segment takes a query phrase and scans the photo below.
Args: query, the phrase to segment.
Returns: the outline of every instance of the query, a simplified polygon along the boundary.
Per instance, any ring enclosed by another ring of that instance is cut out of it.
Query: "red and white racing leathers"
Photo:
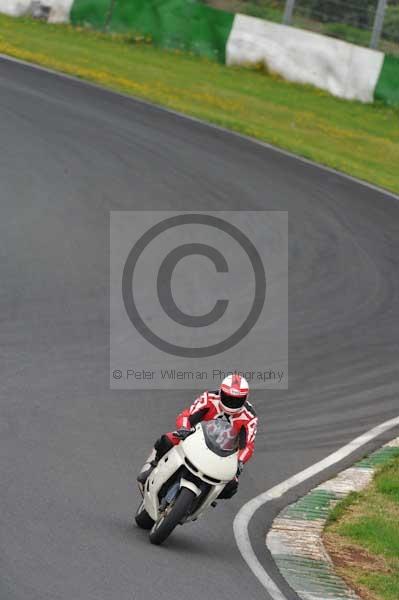
[[[177,429],[194,427],[200,422],[214,419],[226,415],[239,436],[239,451],[238,460],[244,463],[248,461],[254,452],[254,444],[257,428],[257,416],[251,404],[247,401],[239,412],[229,415],[223,410],[220,400],[218,392],[203,392],[190,407],[182,411],[176,418],[176,425]],[[165,435],[173,445],[177,445],[181,441],[170,432]]]

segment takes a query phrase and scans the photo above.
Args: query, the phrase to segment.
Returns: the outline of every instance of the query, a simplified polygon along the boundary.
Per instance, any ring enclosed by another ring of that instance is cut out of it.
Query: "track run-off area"
[[[261,144],[124,96],[0,57],[1,342],[0,475],[1,479],[0,594],[1,600],[137,600],[211,597],[231,600],[271,598],[241,556],[233,530],[233,520],[243,505],[320,461],[374,427],[398,416],[399,380],[398,363],[399,341],[399,198]],[[109,211],[142,209],[175,211],[282,210],[289,212],[289,390],[254,392],[252,396],[260,420],[255,454],[242,475],[239,493],[207,514],[203,521],[178,529],[163,548],[150,547],[146,533],[132,525],[138,497],[134,478],[151,444],[160,433],[173,427],[175,414],[191,402],[195,391],[115,391],[109,389]],[[265,546],[266,530],[281,507],[371,449],[398,434],[398,427],[386,430],[299,481],[254,511],[248,527],[248,538],[257,561],[288,600],[296,598],[280,577]]]

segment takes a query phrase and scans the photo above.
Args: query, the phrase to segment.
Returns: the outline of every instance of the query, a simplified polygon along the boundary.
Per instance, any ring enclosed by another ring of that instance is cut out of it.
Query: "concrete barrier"
[[[40,2],[33,0],[0,0],[0,12],[14,17],[29,16],[37,10],[39,4],[40,5],[50,8],[48,15],[48,22],[53,23],[65,23],[69,22],[71,6],[72,6],[74,0],[41,0]]]
[[[387,55],[385,56],[383,65],[375,93],[375,99],[384,101],[386,104],[399,105],[399,57]]]
[[[287,80],[299,83],[310,84],[327,91],[336,96],[347,99],[356,99],[365,102],[372,102],[384,58],[384,53],[353,45],[337,39],[239,14],[235,18],[227,44],[226,61],[228,65],[242,65],[261,62],[267,69],[280,75]]]
[[[14,17],[24,16],[30,12],[31,4],[31,0],[0,0],[0,12]]]
[[[43,0],[43,3],[48,3],[51,7],[50,13],[49,17],[48,22],[53,23],[65,23],[69,22],[70,18],[70,13],[74,0]]]

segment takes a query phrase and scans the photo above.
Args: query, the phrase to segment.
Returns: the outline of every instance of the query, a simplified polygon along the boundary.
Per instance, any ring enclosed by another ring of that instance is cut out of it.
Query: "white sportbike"
[[[165,541],[178,524],[196,520],[211,506],[215,506],[215,501],[229,482],[235,477],[238,466],[238,437],[229,422],[221,418],[199,423],[191,434],[163,456],[148,477],[144,485],[139,484],[142,500],[135,516],[136,523],[141,528],[150,530],[149,536],[151,543],[158,545]]]

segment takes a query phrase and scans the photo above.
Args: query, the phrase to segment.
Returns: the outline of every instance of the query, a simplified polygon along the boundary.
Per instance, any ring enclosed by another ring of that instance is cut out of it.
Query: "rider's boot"
[[[144,464],[138,476],[137,475],[137,480],[140,484],[144,485],[148,477],[155,467],[157,466],[158,462],[156,454],[157,454],[154,447],[151,453]]]
[[[174,445],[170,438],[169,434],[164,434],[156,441],[154,447],[142,468],[137,478],[137,480],[140,484],[144,485],[148,477],[153,470],[157,465],[159,461]]]

